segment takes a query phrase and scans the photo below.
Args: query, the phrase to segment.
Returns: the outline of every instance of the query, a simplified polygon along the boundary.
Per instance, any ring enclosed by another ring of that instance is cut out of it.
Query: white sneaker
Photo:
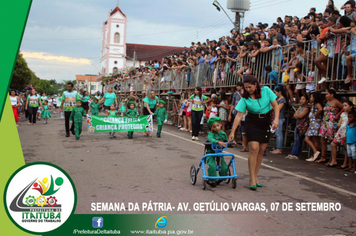
[[[197,137],[194,138],[196,139],[194,140],[199,141],[199,138]]]
[[[320,84],[321,84],[327,81],[328,80],[324,77],[322,77],[322,79],[317,83]]]
[[[195,136],[192,136],[191,140],[195,140]]]

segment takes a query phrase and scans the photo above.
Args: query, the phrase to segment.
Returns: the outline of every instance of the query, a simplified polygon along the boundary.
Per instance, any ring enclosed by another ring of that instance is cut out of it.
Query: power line
[[[94,40],[103,39],[101,38],[90,38],[74,39],[26,39],[25,37],[25,41],[66,41],[81,40]]]
[[[254,8],[253,8],[249,10],[254,10],[267,7],[272,6],[279,4],[284,3],[291,1],[292,0],[286,0],[272,4],[268,4],[268,5],[261,6]]]
[[[226,21],[226,16],[225,16],[218,18],[221,20],[217,20],[218,22],[216,22],[213,24],[207,27],[203,27],[207,29],[205,29],[201,31],[200,32],[201,35],[203,31],[204,32],[205,32],[209,30],[209,28],[219,26],[219,23],[224,22],[222,21]],[[189,41],[187,40],[189,39],[190,42],[192,38],[195,38],[195,36],[191,35],[188,39],[186,38],[181,39],[177,40],[173,43],[170,44],[174,45],[172,44],[176,44],[180,43],[179,44],[185,41]],[[165,51],[165,49],[156,49],[151,51],[151,54],[153,54],[153,52],[158,52]],[[139,56],[139,53],[138,54]]]

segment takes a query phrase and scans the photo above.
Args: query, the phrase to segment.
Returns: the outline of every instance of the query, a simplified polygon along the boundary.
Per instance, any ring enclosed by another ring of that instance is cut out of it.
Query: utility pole
[[[235,30],[236,32],[240,32],[240,27],[241,29],[240,24],[241,16],[239,12],[235,12],[235,22],[234,27],[235,25]]]
[[[135,69],[136,57],[136,51],[134,51],[133,54],[133,60],[134,58],[133,66]]]

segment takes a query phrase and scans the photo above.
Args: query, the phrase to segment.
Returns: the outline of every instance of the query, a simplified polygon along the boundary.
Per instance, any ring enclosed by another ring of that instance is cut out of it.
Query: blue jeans
[[[346,78],[348,74],[347,66],[345,65],[344,67],[341,63],[341,62],[340,60],[339,66],[338,77],[340,81],[342,89],[347,90],[349,90],[349,84],[345,84],[344,81]]]
[[[298,135],[297,126],[294,131],[294,143],[293,148],[291,154],[298,157],[300,154],[302,150],[302,148],[304,137],[301,137]]]
[[[282,150],[283,146],[283,125],[285,121],[285,119],[279,119],[279,125],[275,132],[276,137],[277,149]]]

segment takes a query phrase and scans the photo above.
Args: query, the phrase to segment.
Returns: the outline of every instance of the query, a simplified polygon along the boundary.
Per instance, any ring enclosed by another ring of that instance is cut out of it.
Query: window
[[[118,69],[119,68],[115,67],[113,69],[113,75],[117,75],[118,73]]]
[[[119,33],[115,33],[114,38],[114,43],[120,43],[120,34]]]
[[[96,90],[96,85],[91,85],[90,88],[90,90]]]

